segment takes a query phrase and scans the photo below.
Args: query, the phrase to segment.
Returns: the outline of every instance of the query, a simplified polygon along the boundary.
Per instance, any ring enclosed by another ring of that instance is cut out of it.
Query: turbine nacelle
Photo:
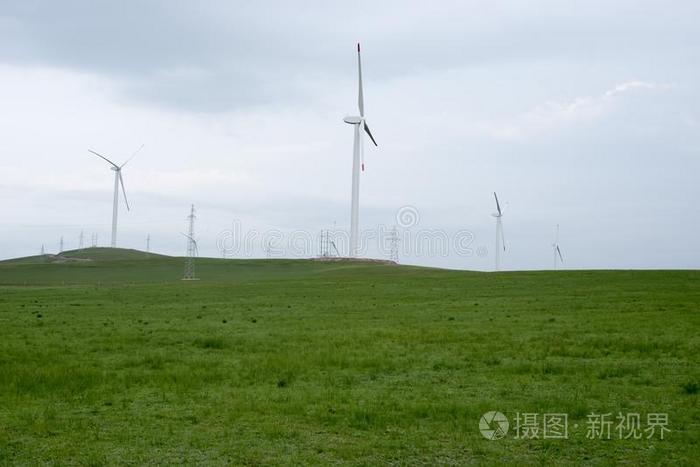
[[[348,124],[356,124],[358,125],[362,123],[362,117],[356,116],[347,116],[345,117],[344,117],[343,121]]]

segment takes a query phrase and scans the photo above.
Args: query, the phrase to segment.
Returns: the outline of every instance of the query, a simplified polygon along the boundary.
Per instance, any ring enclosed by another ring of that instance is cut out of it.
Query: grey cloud
[[[607,2],[590,2],[576,7],[558,2],[534,2],[528,5],[508,2],[485,3],[445,2],[432,6],[417,2],[316,2],[284,3],[152,1],[138,2],[74,1],[60,2],[6,1],[0,14],[0,60],[11,63],[39,64],[107,75],[120,82],[125,95],[131,99],[192,111],[221,111],[250,106],[308,102],[315,98],[310,78],[347,79],[353,63],[352,47],[355,40],[367,41],[372,52],[365,59],[374,79],[387,79],[460,67],[477,67],[496,61],[561,60],[615,60],[621,56],[653,55],[662,60],[682,59],[699,46],[694,21],[700,8],[690,2],[668,7],[662,16],[649,15],[646,10],[660,5],[655,2],[622,2],[613,7]]]

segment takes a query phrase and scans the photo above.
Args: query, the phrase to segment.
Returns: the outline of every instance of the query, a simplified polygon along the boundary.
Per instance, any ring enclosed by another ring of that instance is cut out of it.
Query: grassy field
[[[700,378],[700,271],[586,271],[479,273],[372,264],[344,264],[307,261],[198,259],[199,282],[181,282],[183,260],[123,250],[90,249],[65,255],[93,260],[58,261],[40,257],[0,263],[0,464],[278,464],[524,464],[695,464],[700,457],[700,408],[697,401]],[[567,413],[569,439],[527,439],[516,439],[513,427],[517,413]],[[639,413],[645,429],[648,413],[667,413],[670,432],[647,439],[618,439],[616,414]],[[510,431],[504,439],[486,440],[478,430],[481,415],[496,409],[510,419]],[[611,439],[588,439],[588,414],[612,413]]]

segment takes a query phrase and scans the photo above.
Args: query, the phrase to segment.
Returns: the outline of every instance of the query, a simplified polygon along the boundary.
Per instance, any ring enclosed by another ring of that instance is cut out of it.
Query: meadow
[[[197,259],[199,281],[181,282],[184,260],[127,250],[85,249],[64,256],[91,260],[62,262],[40,257],[0,262],[0,464],[118,465],[123,464],[197,464],[296,465],[348,463],[353,465],[574,464],[647,464],[694,465],[700,457],[700,408],[697,403],[700,380],[700,271],[562,271],[482,273],[379,264],[306,261]],[[515,437],[515,415],[561,413],[568,415],[567,439]],[[638,412],[644,428],[649,413],[667,413],[668,433],[618,440],[615,416]],[[510,419],[510,430],[503,439],[487,440],[479,430],[480,418],[487,411],[500,411]],[[612,413],[611,439],[588,439],[589,415]]]

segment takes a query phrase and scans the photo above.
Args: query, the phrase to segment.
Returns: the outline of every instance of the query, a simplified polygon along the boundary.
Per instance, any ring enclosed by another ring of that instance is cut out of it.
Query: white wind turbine
[[[492,213],[492,216],[496,218],[496,231],[495,254],[495,270],[498,271],[500,263],[500,254],[501,246],[504,252],[505,250],[505,242],[502,223],[502,219],[503,215],[496,193],[494,191],[494,196],[497,208],[497,212]]]
[[[144,147],[143,143],[132,155],[128,160],[121,165],[116,164],[104,156],[90,149],[88,151],[106,161],[112,166],[109,168],[115,172],[113,205],[112,222],[111,247],[116,247],[117,231],[118,206],[119,194],[119,185],[121,184],[122,191],[124,195],[124,201],[128,210],[130,210],[123,182],[121,171],[124,166]]]
[[[344,118],[344,122],[354,126],[353,155],[352,178],[351,222],[349,253],[350,257],[355,257],[358,253],[359,247],[358,242],[359,220],[359,196],[360,170],[364,171],[364,140],[362,131],[366,132],[376,147],[377,144],[373,137],[364,117],[364,107],[362,77],[360,50],[360,43],[357,44],[358,62],[358,80],[359,84],[358,99],[359,116],[348,116]]]
[[[557,256],[563,265],[563,258],[560,250],[559,241],[559,224],[557,224],[556,231],[555,240],[552,245],[553,251],[553,269],[556,270],[557,268]]]

